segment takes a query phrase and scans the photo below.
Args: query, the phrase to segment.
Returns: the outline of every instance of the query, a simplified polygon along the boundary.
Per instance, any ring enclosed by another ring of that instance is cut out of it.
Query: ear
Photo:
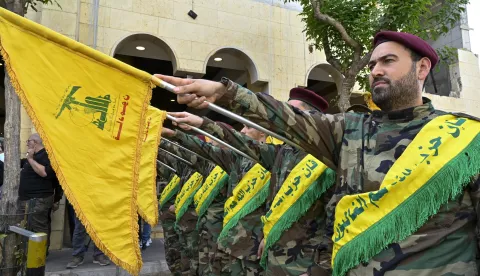
[[[425,57],[421,59],[417,62],[418,80],[423,81],[425,81],[427,77],[430,72],[431,68],[431,61],[427,58]]]

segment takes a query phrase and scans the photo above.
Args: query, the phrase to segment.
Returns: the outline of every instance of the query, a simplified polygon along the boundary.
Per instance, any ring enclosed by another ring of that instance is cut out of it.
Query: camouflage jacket
[[[170,180],[174,173],[169,169],[162,165],[157,164],[157,174],[163,178],[167,180]]]
[[[255,164],[253,161],[241,156],[230,150],[220,148],[204,142],[196,137],[185,134],[177,130],[175,137],[182,142],[182,145],[199,154],[211,160],[217,164],[229,174],[229,180],[226,188],[225,200],[232,195],[233,190],[243,177]],[[219,248],[225,252],[237,258],[241,259],[246,258],[252,260],[257,260],[257,255],[258,247],[263,237],[261,218],[264,212],[264,208],[260,207],[255,211],[241,219],[236,227],[232,228],[229,235],[223,240],[219,240]],[[223,204],[225,203],[222,197]]]
[[[200,222],[198,227],[200,232],[200,235],[212,242],[216,243],[219,235],[222,229],[223,223],[223,219],[224,205],[227,198],[227,186],[226,184],[210,205],[202,218],[199,218]],[[191,144],[190,136],[176,129],[177,133],[174,139],[185,147],[201,155],[209,160],[212,160],[205,155],[202,154],[202,151],[197,151],[197,144]],[[213,170],[214,166],[215,168],[216,163],[212,161],[211,165]],[[193,145],[193,149],[191,146]]]
[[[175,169],[177,175],[180,179],[180,185],[182,185],[194,171],[194,170],[184,163],[173,157],[159,150],[157,158],[164,163]],[[159,216],[160,220],[164,221],[175,222],[175,214],[168,210],[170,206],[174,204],[175,200],[175,196],[173,196],[163,207],[159,212]]]
[[[308,259],[312,259],[315,249],[321,244],[325,231],[325,222],[326,216],[325,207],[332,195],[335,188],[331,187],[320,200],[316,201],[305,214],[284,233],[274,246],[270,249],[269,258],[276,258],[275,264],[284,264],[281,266],[270,267],[269,270],[273,271],[276,275],[288,275],[306,273],[308,268],[313,266],[308,264]],[[267,212],[275,197],[293,168],[307,155],[304,151],[292,147],[287,145],[277,145],[260,143],[244,135],[221,124],[217,124],[205,117],[202,128],[208,132],[211,132],[234,147],[254,158],[265,168],[271,172],[270,187],[269,197],[267,199],[265,212]],[[329,266],[331,260],[328,258],[321,261]],[[300,271],[303,267],[305,271]],[[292,267],[288,266],[292,263]]]
[[[336,169],[337,177],[335,192],[327,207],[327,234],[325,242],[331,243],[335,207],[342,196],[378,190],[383,179],[394,162],[403,152],[423,126],[434,118],[445,113],[434,108],[428,99],[424,99],[424,104],[416,107],[387,113],[375,110],[372,114],[355,113],[351,112],[347,113],[331,115],[313,111],[303,112],[266,94],[256,94],[230,81],[226,93],[217,103],[227,107],[233,111],[250,119],[273,131],[289,138],[330,167]],[[476,233],[478,206],[480,195],[480,182],[477,175],[466,188],[461,196],[447,203],[418,230],[404,241],[390,245],[370,260],[350,270],[349,275],[383,275],[387,273],[394,275],[477,275],[476,255],[478,246]],[[328,254],[332,247],[325,244],[319,248],[322,253]]]
[[[166,180],[166,182],[161,182],[159,189],[156,193],[161,194],[165,188],[168,183],[173,177],[175,175],[174,172],[162,165],[158,164],[157,165],[157,182],[159,178]]]
[[[206,178],[214,167],[215,166],[211,163],[199,158],[195,155],[188,152],[182,149],[174,144],[161,140],[160,147],[165,150],[169,151],[169,152],[174,154],[179,157],[184,159],[191,163],[193,169],[201,174]],[[183,162],[179,160],[178,160],[178,162]]]
[[[192,163],[192,167],[198,172],[203,175],[204,179],[209,175],[214,166],[212,163],[206,161],[199,158],[195,155],[183,150],[177,146],[171,143],[161,140],[160,147]],[[178,222],[178,226],[182,232],[187,233],[194,231],[196,228],[198,217],[196,213],[194,205],[192,201],[187,211],[183,216]],[[182,180],[182,186],[188,178]],[[190,174],[188,177],[192,176]]]

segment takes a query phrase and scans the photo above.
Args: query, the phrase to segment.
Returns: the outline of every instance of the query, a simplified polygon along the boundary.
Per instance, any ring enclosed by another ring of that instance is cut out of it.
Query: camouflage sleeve
[[[194,165],[199,162],[197,156],[190,153],[186,152],[178,147],[178,146],[171,143],[167,142],[162,139],[160,142],[160,146],[161,148],[170,152],[188,161]]]
[[[163,152],[159,151],[158,155],[158,159],[168,165],[175,169],[177,172],[176,174],[181,178],[186,178],[191,174],[192,174],[194,170],[191,167],[175,158],[174,157]]]
[[[203,121],[202,126],[201,124],[200,128],[209,133],[222,140],[224,140],[224,130],[220,124],[218,124],[207,117],[202,117]]]
[[[236,154],[230,150],[224,149],[214,146],[209,143],[204,142],[195,136],[189,135],[177,130],[175,136],[176,139],[180,141],[182,145],[198,154],[203,157],[211,160],[218,165],[229,174],[235,169],[235,164]]]
[[[171,167],[178,172],[180,169],[177,164],[175,158],[161,151],[158,151],[157,158],[160,161],[166,164]]]
[[[303,112],[296,108],[284,102],[279,101],[268,95],[263,93],[256,94],[237,84],[230,81],[227,86],[227,92],[216,102],[220,105],[225,106],[232,111],[251,120],[272,131],[284,136],[299,145],[307,152],[318,158],[328,166],[335,170],[338,163],[338,156],[344,129],[344,114],[331,115],[322,113],[317,111],[311,111]]]
[[[480,175],[477,175],[472,181],[468,188],[469,192],[472,202],[474,208],[477,216],[477,218],[480,218]],[[478,219],[477,220],[476,230],[477,236],[477,247],[480,251],[480,219]]]
[[[235,130],[228,127],[224,124],[220,123],[216,123],[207,118],[204,118],[204,122],[201,128],[212,134],[236,148],[259,162],[262,166],[268,170],[271,170],[277,153],[280,148],[281,147],[277,146],[259,142]]]
[[[163,178],[165,179],[169,179],[173,172],[164,166],[160,164],[157,163],[157,174]],[[161,161],[164,163],[166,162]]]
[[[196,171],[205,176],[209,174],[208,164],[204,160],[200,160],[196,155],[189,153],[183,150],[176,145],[166,142],[162,139],[160,145],[161,148],[170,152],[181,158],[186,160],[192,164],[192,166]],[[182,162],[184,161],[178,160],[176,161],[178,162]]]
[[[315,256],[315,260],[314,265],[309,268],[310,275],[324,275],[323,273],[328,273],[325,275],[331,275],[331,262],[332,258],[333,242],[331,237],[333,236],[333,228],[334,216],[333,209],[329,208],[329,204],[332,202],[331,198],[335,196],[335,188],[334,186],[326,191],[322,199],[324,204],[327,217],[325,225],[325,232],[320,243],[316,249]]]

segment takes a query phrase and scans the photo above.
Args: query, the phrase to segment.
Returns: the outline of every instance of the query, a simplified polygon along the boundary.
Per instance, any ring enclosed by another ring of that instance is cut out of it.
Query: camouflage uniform
[[[164,237],[165,257],[170,271],[176,276],[181,275],[182,270],[182,266],[189,265],[188,260],[182,262],[180,249],[181,247],[179,237],[174,227],[175,223],[175,214],[168,210],[170,206],[174,204],[175,196],[174,196],[159,210],[159,217],[163,229]],[[161,152],[159,152],[158,157],[159,160],[172,167],[177,171],[177,174],[182,180],[192,172],[185,164],[181,163],[172,157]],[[164,171],[167,169],[162,169],[159,165],[160,172]]]
[[[229,235],[223,240],[218,241],[216,253],[210,261],[209,275],[263,275],[263,270],[259,264],[257,253],[259,244],[263,237],[262,226],[260,218],[264,213],[264,205],[239,221],[237,225],[231,229]],[[205,225],[211,228],[207,230],[217,236],[221,231],[223,224],[223,205],[226,199],[232,195],[233,190],[248,170],[252,168],[255,163],[249,159],[242,157],[230,150],[220,148],[204,142],[196,137],[187,135],[179,131],[177,131],[175,136],[184,146],[213,161],[229,174],[229,179],[226,190],[226,196],[220,199],[217,209],[210,208],[208,216],[217,219]]]
[[[268,253],[268,258],[266,274],[278,276],[283,275],[300,275],[307,273],[308,269],[315,266],[314,257],[315,249],[321,244],[325,229],[325,224],[326,216],[325,207],[332,195],[334,188],[332,187],[318,200],[309,209],[303,216],[286,231],[282,235],[275,245],[271,247]],[[271,172],[270,187],[270,192],[266,203],[267,211],[272,203],[275,196],[292,170],[307,154],[305,152],[287,145],[276,145],[260,143],[238,132],[220,124],[216,124],[210,120],[204,117],[204,130],[218,133],[218,137],[241,151],[258,160],[262,166]],[[325,275],[328,273],[318,268],[314,275]],[[217,131],[219,126],[222,131]]]
[[[334,207],[343,196],[378,190],[381,183],[391,166],[400,156],[423,126],[434,118],[445,113],[434,109],[429,100],[424,98],[424,104],[416,107],[387,113],[375,110],[372,114],[347,113],[331,115],[326,115],[316,111],[302,112],[265,94],[256,94],[230,81],[226,93],[217,103],[228,107],[235,112],[259,123],[263,126],[291,139],[337,172],[337,181],[335,193],[327,207],[327,236],[324,242],[330,242],[329,247],[325,244],[319,248],[321,254],[331,254],[331,236],[333,232]],[[466,188],[463,194],[447,203],[418,230],[403,241],[392,244],[368,261],[350,270],[349,275],[400,275],[404,276],[417,275],[477,275],[477,238],[476,234],[478,206],[480,195],[480,182],[477,174]]]
[[[198,259],[199,245],[199,233],[196,227],[198,219],[194,206],[192,203],[177,224],[177,230],[180,239],[181,247],[182,260],[189,260],[188,270],[185,265],[182,274],[185,275],[198,275],[199,257]],[[214,167],[214,165],[199,159],[195,155],[183,151],[178,147],[168,142],[162,141],[161,143],[161,147],[170,152],[182,158],[187,160],[193,164],[194,169],[205,177],[207,176]],[[189,178],[182,179],[183,184]]]

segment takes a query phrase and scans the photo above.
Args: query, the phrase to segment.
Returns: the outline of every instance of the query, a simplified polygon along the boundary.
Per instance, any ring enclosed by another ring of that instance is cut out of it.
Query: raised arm
[[[281,146],[277,146],[265,143],[261,143],[229,127],[222,123],[216,123],[205,117],[203,119],[202,129],[214,135],[258,161],[266,170],[271,170],[275,160],[275,157]]]
[[[226,90],[225,95],[217,102],[230,110],[259,124],[264,127],[285,137],[291,140],[302,147],[305,151],[324,161],[329,167],[336,168],[338,161],[338,154],[343,135],[344,125],[344,116],[340,114],[336,115],[323,114],[317,111],[310,111],[304,112],[284,102],[279,101],[267,94],[261,93],[256,94],[237,84],[229,81]]]
[[[176,173],[179,177],[183,177],[189,174],[190,170],[190,169],[187,164],[182,163],[173,157],[163,152],[159,151],[157,157],[157,159],[170,166],[176,170],[178,172]]]
[[[203,118],[187,112],[168,113],[175,117],[178,123],[177,125],[183,129],[190,130],[190,126],[200,128],[209,133],[226,142],[230,145],[258,161],[266,169],[272,168],[277,147],[263,143],[259,143],[245,135],[220,122],[214,122],[205,116]]]
[[[158,175],[162,176],[165,179],[170,179],[170,178],[173,173],[171,170],[160,164],[157,164],[157,171]],[[166,162],[161,161],[164,163]]]
[[[177,99],[179,103],[198,108],[206,108],[209,104],[205,100],[218,104],[267,128],[288,138],[301,146],[307,152],[327,162],[330,167],[335,168],[338,163],[338,155],[342,140],[344,128],[344,114],[330,115],[315,111],[303,112],[283,102],[278,101],[268,95],[260,93],[256,94],[231,81],[226,81],[225,84],[203,80],[187,80],[178,78],[156,75],[162,79],[177,86],[174,92],[179,95]]]
[[[230,150],[214,146],[211,144],[203,141],[195,136],[186,134],[180,130],[176,130],[174,133],[173,138],[180,142],[181,145],[193,151],[203,157],[213,161],[215,163],[221,167],[229,174],[235,167],[235,160],[238,156]]]
[[[160,148],[161,148],[178,156],[188,161],[194,165],[200,161],[197,157],[197,156],[187,152],[181,149],[176,145],[169,143],[162,139],[160,143]]]

